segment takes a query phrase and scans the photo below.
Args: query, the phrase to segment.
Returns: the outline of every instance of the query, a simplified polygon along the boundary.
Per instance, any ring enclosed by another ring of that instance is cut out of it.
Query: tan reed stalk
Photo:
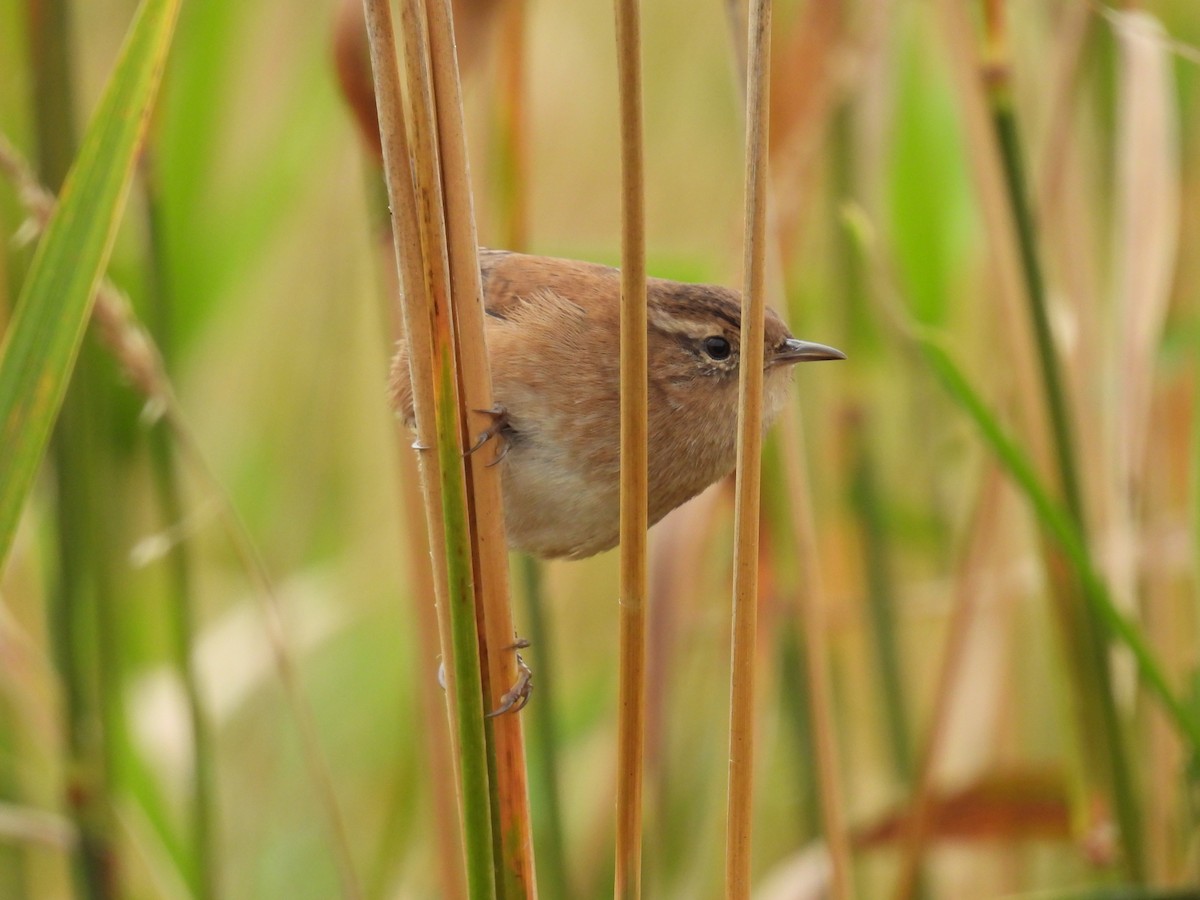
[[[415,457],[421,472],[408,455],[410,437],[398,427],[396,444],[403,457],[401,467],[402,505],[407,518],[413,576],[414,612],[425,646],[445,648],[450,644],[449,608],[445,600],[449,592],[444,565],[430,565],[429,559],[445,560],[445,543],[442,522],[442,503],[436,457],[423,451]],[[431,691],[421,691],[425,697],[426,741],[430,765],[439,869],[445,898],[457,899],[466,896],[462,860],[463,849],[455,811],[458,781],[455,771],[458,758],[458,735],[452,727],[452,667],[443,666],[446,688],[439,703]],[[399,301],[401,277],[410,284],[421,283],[423,264],[420,251],[415,204],[409,203],[394,211],[397,231],[409,237],[402,240],[400,272],[394,260],[388,265],[389,315],[396,338],[415,332],[405,321],[409,309]],[[366,98],[359,97],[351,103],[368,147],[383,156],[370,58],[367,62]],[[350,0],[359,10],[355,20],[350,12],[343,13],[340,31],[340,71],[354,72],[353,58],[358,52],[344,32],[365,29],[365,12],[356,0]],[[425,373],[432,369],[429,343],[416,340],[408,345],[414,367]],[[413,381],[413,408],[432,411],[433,400],[428,379]],[[432,412],[416,414],[419,446],[433,446]],[[358,78],[342,78],[344,93],[364,91]],[[407,153],[408,142],[402,118],[395,126]],[[364,33],[361,53],[370,54],[370,46]],[[422,504],[427,492],[433,498]],[[446,660],[444,649],[438,658]]]
[[[501,196],[501,232],[504,236],[503,247],[524,253],[528,248],[529,218],[528,204],[529,153],[525,80],[526,68],[526,5],[524,0],[509,0],[502,10],[499,84],[497,93],[498,155],[502,160],[498,181],[498,190]]]
[[[403,314],[410,347],[410,363],[427,513],[433,550],[444,554],[434,561],[435,587],[442,573],[445,592],[438,599],[443,618],[442,645],[446,665],[448,710],[457,736],[457,770],[468,895],[473,898],[496,897],[491,798],[466,499],[461,412],[454,359],[444,225],[435,143],[435,119],[426,45],[424,11],[418,0],[401,5],[414,128],[410,151],[390,8],[386,0],[365,0],[390,206],[395,216],[394,233],[397,262],[405,284]],[[437,479],[428,478],[433,467],[430,436],[435,436]],[[440,484],[440,497],[430,484],[435,480]]]
[[[490,410],[494,404],[484,329],[481,276],[477,254],[477,239],[465,140],[461,88],[455,46],[450,0],[430,0],[427,10],[449,266],[458,363],[462,385],[460,409],[473,411]],[[480,652],[484,667],[484,682],[491,709],[498,709],[518,680],[518,670],[501,491],[501,468],[490,465],[495,455],[485,450],[469,455],[467,483],[475,569],[476,598],[483,625]],[[495,784],[499,808],[492,811],[498,822],[501,859],[497,860],[497,881],[505,898],[536,897],[536,887],[522,720],[519,715],[502,715],[491,719],[490,747],[495,758]]]
[[[457,827],[454,735],[445,713],[446,695],[439,697],[434,690],[419,690],[427,764],[433,809],[432,818],[442,898],[458,900],[467,896],[462,865],[462,847]],[[396,447],[400,500],[409,559],[412,604],[421,646],[430,650],[441,645],[438,607],[429,598],[443,596],[435,582],[436,567],[430,566],[431,553],[417,458],[431,458],[431,454],[409,453],[410,435],[397,419]],[[388,261],[381,271],[387,290],[387,310],[392,332],[391,347],[405,334],[399,295],[400,283],[394,262]],[[419,666],[430,666],[432,662],[426,654],[420,654]],[[418,677],[428,677],[433,668],[418,673]],[[436,533],[438,544],[442,543],[440,529]]]
[[[850,900],[855,896],[850,839],[844,814],[845,806],[831,698],[832,694],[829,671],[828,629],[825,614],[825,592],[813,513],[812,492],[804,459],[802,421],[798,407],[790,402],[781,416],[783,469],[788,503],[802,576],[796,588],[805,652],[823,835],[831,862],[834,900]]]
[[[455,811],[455,758],[452,733],[445,715],[445,702],[431,689],[419,690],[426,757],[426,769],[432,803],[432,825],[442,897],[446,900],[458,900],[467,895],[461,861],[463,852],[458,832]],[[413,605],[421,646],[431,648],[440,644],[437,609],[429,600],[437,594],[431,569],[429,545],[425,532],[427,524],[421,510],[423,505],[416,462],[405,446],[411,439],[406,430],[396,436],[401,453],[398,462],[401,487],[401,502],[405,517],[405,532],[408,537]],[[427,655],[421,654],[420,665],[428,665]],[[431,669],[422,674],[428,678]]]
[[[615,898],[637,898],[641,893],[644,744],[646,691],[645,678],[646,604],[648,592],[647,538],[648,520],[648,381],[641,61],[639,9],[637,0],[615,0],[621,130],[622,205],[620,461],[619,696]]]
[[[426,524],[433,561],[433,575],[443,664],[449,661],[450,623],[448,574],[440,563],[446,558],[440,468],[436,454],[427,451],[436,444],[433,383],[427,374],[413,378],[414,417],[416,422],[419,469],[426,510]],[[398,253],[398,269],[404,289],[434,291],[435,274],[427,263],[415,197],[410,193],[399,207],[392,205],[394,247]],[[381,84],[382,79],[391,80],[391,73],[376,74],[376,98],[381,144],[393,139],[392,152],[405,163],[406,184],[415,184],[415,149],[420,137],[409,138],[397,74],[397,85]],[[411,370],[426,373],[432,372],[432,353],[427,330],[415,321],[418,311],[401,301],[400,316],[408,342]],[[422,31],[415,23],[404,28],[406,47],[405,62],[411,91],[429,91],[427,69],[422,76],[421,62],[424,58]],[[375,53],[394,61],[396,52],[389,8],[387,23],[379,22],[379,38],[375,38],[371,18],[371,7],[367,3],[369,36],[381,43],[377,52],[372,42],[372,69],[376,70]],[[454,721],[455,674],[451,665],[443,665],[448,721]],[[456,766],[459,754],[457,731],[450,728]],[[414,14],[408,4],[401,6],[401,16],[407,20]],[[388,104],[390,121],[385,126],[382,106]],[[423,159],[432,154],[432,147],[425,148]]]
[[[953,595],[954,605],[942,660],[937,677],[930,721],[925,741],[917,765],[907,831],[901,851],[900,871],[893,896],[898,900],[908,900],[916,894],[919,881],[920,863],[932,809],[934,775],[942,750],[953,705],[955,689],[960,679],[970,632],[984,587],[982,570],[999,521],[1002,481],[999,467],[994,461],[988,463],[981,492],[976,502],[964,558],[958,569]]]
[[[746,97],[746,175],[739,395],[733,596],[733,625],[730,717],[730,753],[727,806],[726,859],[726,897],[736,900],[749,897],[751,886],[756,645],[757,629],[759,524],[761,468],[765,291],[769,96],[771,0],[753,0],[748,25]]]
[[[834,897],[845,900],[854,896],[850,837],[843,814],[844,805],[835,727],[832,713],[823,581],[812,513],[812,499],[804,459],[801,417],[796,406],[788,404],[781,419],[783,468],[790,515],[803,577],[797,589],[800,623],[806,648],[805,656],[822,827],[832,869]],[[787,89],[804,94],[803,113],[790,119],[792,135],[774,139],[774,143],[813,147],[835,92],[829,84],[834,67],[827,61],[829,43],[837,38],[846,13],[840,3],[831,3],[828,8],[813,8],[797,23],[794,43],[805,48],[803,52],[821,58],[805,67],[804,77],[793,75]],[[746,80],[747,24],[739,4],[727,3],[739,85],[745,90]],[[779,213],[789,201],[780,188],[777,172],[770,186],[772,201],[778,200],[771,219],[772,247],[782,247],[785,216]],[[783,260],[775,256],[779,292],[783,293]]]

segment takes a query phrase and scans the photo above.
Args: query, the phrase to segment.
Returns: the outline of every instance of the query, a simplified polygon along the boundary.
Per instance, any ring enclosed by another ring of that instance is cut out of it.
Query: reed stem
[[[767,173],[771,13],[771,0],[752,0],[748,22],[745,149],[746,167],[743,273],[735,514],[735,537],[729,767],[726,844],[726,896],[732,900],[748,899],[751,889],[754,741],[756,692],[760,486],[761,478],[764,334],[765,322],[765,274],[767,249]]]
[[[449,263],[436,147],[437,121],[427,42],[425,11],[419,0],[407,0],[401,6],[408,90],[414,120],[411,143],[406,122],[391,10],[387,0],[364,0],[390,208],[394,216],[393,235],[396,263],[404,285],[402,311],[408,341],[423,488],[439,605],[443,659],[447,661],[447,704],[455,740],[460,810],[468,896],[473,899],[497,897],[496,858],[493,841],[493,817],[472,551],[463,457],[463,438],[449,294]]]
[[[647,536],[648,522],[648,395],[647,314],[644,215],[643,132],[639,6],[637,0],[615,0],[621,132],[622,262],[621,276],[620,351],[620,559],[618,743],[615,898],[640,898],[643,818],[643,782],[646,698],[645,669],[648,580]]]
[[[468,411],[488,410],[495,405],[484,328],[484,309],[477,247],[478,243],[469,174],[463,109],[450,0],[430,0],[427,8],[435,116],[437,131],[455,344],[459,381],[459,412],[464,442],[470,442]],[[510,592],[509,563],[501,490],[501,468],[491,465],[487,453],[470,453],[465,470],[475,599],[482,626],[479,652],[483,666],[484,695],[492,711],[501,707],[505,695],[520,679]],[[496,860],[498,889],[508,899],[536,896],[535,875],[522,718],[518,715],[502,715],[488,719],[488,749],[491,766],[492,812],[499,854]]]

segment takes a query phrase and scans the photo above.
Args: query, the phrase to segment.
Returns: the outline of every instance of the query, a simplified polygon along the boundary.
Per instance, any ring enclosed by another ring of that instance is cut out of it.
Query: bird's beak
[[[805,341],[793,338],[789,338],[782,349],[774,353],[770,359],[770,364],[787,365],[804,361],[846,359],[846,355],[841,351],[823,344]]]

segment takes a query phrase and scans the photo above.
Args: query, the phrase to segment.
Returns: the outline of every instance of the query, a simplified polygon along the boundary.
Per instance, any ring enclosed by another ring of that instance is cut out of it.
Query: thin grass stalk
[[[439,600],[443,655],[446,665],[448,711],[455,739],[460,811],[468,895],[474,900],[497,896],[487,745],[462,456],[463,447],[454,360],[451,314],[447,304],[447,267],[436,153],[434,146],[435,127],[423,8],[412,0],[401,5],[407,74],[415,124],[410,148],[391,11],[387,0],[364,0],[390,205],[394,215],[393,234],[397,264],[404,286],[402,313],[408,339],[423,489],[434,558],[435,587],[442,586]]]
[[[615,0],[615,13],[621,131],[621,207],[622,211],[620,345],[620,539],[618,740],[616,809],[616,860],[614,897],[636,898],[641,896],[645,717],[646,602],[648,594],[648,391],[647,308],[644,215],[643,130],[641,74],[640,15],[638,0]]]
[[[485,333],[481,277],[477,253],[478,243],[469,174],[461,90],[450,0],[432,0],[427,9],[449,265],[457,360],[462,384],[460,409],[465,424],[469,411],[489,410],[494,404]],[[483,631],[480,652],[484,666],[484,684],[491,710],[499,709],[519,678],[501,488],[502,468],[492,465],[487,452],[471,453],[466,470],[477,604],[482,614]],[[495,764],[493,820],[498,820],[500,856],[497,860],[497,885],[508,899],[537,896],[522,719],[518,714],[489,718],[489,748]]]
[[[758,601],[758,564],[761,467],[766,255],[767,251],[767,173],[771,13],[771,0],[753,0],[748,23],[746,94],[746,177],[738,423],[733,596],[733,617],[730,719],[730,754],[727,804],[725,895],[732,900],[748,899],[751,889],[756,652]]]
[[[1068,511],[1086,542],[1087,524],[1080,477],[1077,469],[1070,409],[1049,322],[1048,300],[1038,252],[1036,232],[1026,184],[1012,95],[1011,66],[1001,0],[984,0],[987,53],[987,93],[1017,238],[1029,314],[1035,337],[1046,413],[1049,421],[1058,480]],[[1103,736],[1107,773],[1125,855],[1125,864],[1135,882],[1144,882],[1144,850],[1142,843],[1140,806],[1113,689],[1107,637],[1102,626],[1085,603],[1074,618],[1079,633],[1070,635],[1083,677],[1080,684],[1082,708],[1093,707],[1094,725]],[[1091,743],[1092,734],[1086,733],[1084,743]]]
[[[528,192],[530,156],[528,138],[527,92],[525,88],[526,68],[526,5],[524,0],[509,0],[501,11],[500,69],[497,96],[497,192],[499,196],[500,228],[505,248],[520,252],[527,251],[529,227]]]
[[[190,549],[187,541],[175,541],[165,555],[175,667],[183,690],[190,726],[192,775],[193,781],[190,807],[191,873],[192,888],[199,900],[212,900],[219,895],[219,863],[215,854],[218,845],[215,794],[215,752],[209,720],[204,708],[197,662],[194,652],[196,616]],[[148,146],[141,159],[147,208],[151,285],[152,333],[168,378],[174,355],[173,307],[169,291],[168,262],[163,239],[161,197],[153,148]],[[169,528],[184,520],[185,514],[176,454],[167,429],[156,427],[149,432],[151,462],[164,528]]]
[[[1013,105],[1011,73],[1001,0],[984,0],[988,51],[985,63],[987,94],[1013,217],[1025,284],[1029,317],[1033,327],[1048,419],[1053,437],[1052,445],[1063,495],[1068,509],[1082,527],[1085,523],[1083,496],[1076,460],[1071,415],[1050,324],[1046,291],[1022,158],[1022,151]]]
[[[554,694],[555,670],[551,631],[539,560],[522,553],[518,562],[525,595],[530,642],[536,654],[539,683],[537,700],[525,715],[532,717],[534,751],[530,756],[530,779],[539,787],[542,801],[533,818],[542,821],[534,839],[540,883],[550,897],[572,896],[571,881],[568,872],[560,786],[560,741]],[[496,179],[502,246],[521,253],[528,250],[529,216],[528,206],[529,156],[526,75],[526,4],[521,0],[510,0],[501,11],[500,70],[497,94]]]
[[[927,838],[933,804],[934,775],[948,734],[948,724],[953,707],[954,691],[960,680],[969,638],[981,597],[985,592],[983,566],[993,540],[1001,497],[999,467],[992,461],[985,473],[982,489],[975,505],[964,557],[959,567],[953,592],[954,604],[945,644],[945,651],[935,684],[932,710],[926,736],[918,759],[909,807],[907,831],[901,849],[900,869],[893,895],[896,900],[908,900],[916,895],[920,878],[920,863]]]
[[[832,712],[828,646],[821,567],[812,512],[812,496],[804,460],[802,428],[798,409],[788,404],[781,418],[783,471],[792,526],[802,578],[797,586],[798,626],[803,632],[803,644],[796,634],[797,655],[802,657],[806,677],[808,724],[798,723],[798,730],[811,731],[811,744],[815,757],[812,767],[821,828],[831,861],[833,896],[839,900],[848,900],[855,895],[849,833],[846,827],[835,724]],[[725,4],[734,53],[735,73],[740,91],[746,96],[748,69],[746,62],[750,38],[744,6],[732,1]],[[841,20],[841,12],[811,9],[818,32]],[[802,132],[815,130],[822,102],[810,105],[810,115],[797,122],[795,140]],[[770,224],[775,245],[783,245],[780,216],[774,216]],[[784,281],[782,256],[772,262],[777,266],[780,291]],[[812,22],[803,18],[796,29],[811,31]],[[778,182],[771,184],[772,198],[780,191]],[[785,641],[785,666],[792,659]]]
[[[825,614],[825,592],[813,513],[812,492],[803,454],[804,442],[800,412],[795,404],[787,404],[781,417],[783,469],[792,528],[802,576],[796,590],[807,675],[822,829],[831,862],[833,897],[837,900],[851,900],[855,895],[850,837],[845,818],[845,807],[833,711],[827,624]]]

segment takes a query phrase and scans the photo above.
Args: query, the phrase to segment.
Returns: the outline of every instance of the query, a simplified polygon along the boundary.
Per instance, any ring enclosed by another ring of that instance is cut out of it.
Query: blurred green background
[[[896,305],[938,333],[1019,444],[1037,459],[1041,409],[1023,299],[981,86],[985,38],[976,4],[911,0],[809,1],[777,6],[772,96],[777,302],[798,334],[846,349],[848,364],[805,368],[796,377],[818,536],[839,761],[860,897],[892,896],[903,826],[947,648],[961,650],[935,768],[922,888],[927,897],[978,897],[1091,888],[1125,882],[1104,783],[1074,722],[1091,686],[1073,687],[1034,518],[1022,495],[995,477],[991,454],[886,311]],[[338,89],[333,52],[338,4],[185,2],[145,156],[109,272],[162,339],[177,395],[204,456],[234,502],[284,604],[286,630],[367,897],[441,897],[427,742],[439,650],[418,627],[404,510],[396,458],[408,450],[388,410],[387,250],[381,250],[378,173]],[[275,670],[256,585],[225,538],[211,484],[182,466],[176,514],[166,509],[140,401],[92,335],[81,359],[66,450],[51,454],[0,589],[0,897],[71,896],[65,790],[78,762],[69,735],[102,744],[121,897],[182,897],[204,892],[190,835],[194,783],[189,722],[177,668],[180,555],[196,628],[190,643],[211,728],[216,894],[234,898],[326,898],[341,890],[318,794]],[[1097,564],[1179,693],[1189,695],[1197,656],[1196,404],[1200,217],[1200,5],[1193,0],[1128,3],[1130,18],[1088,0],[1013,0],[1007,4],[1014,96]],[[649,897],[718,897],[722,871],[728,689],[730,496],[726,485],[656,528],[645,889]],[[647,250],[652,275],[740,284],[743,127],[727,10],[720,4],[666,0],[644,8]],[[618,136],[612,9],[606,3],[525,4],[527,251],[617,263],[619,253]],[[543,896],[600,897],[611,892],[616,686],[616,554],[544,568],[551,639],[526,653],[537,683],[533,705],[552,695],[567,885],[545,874]],[[814,896],[822,868],[812,729],[794,613],[796,593],[818,579],[796,561],[780,452],[768,447],[756,862],[762,898]],[[0,129],[53,183],[43,128],[82,131],[136,7],[124,0],[67,3],[70,99],[60,124],[33,87],[47,52],[31,38],[31,23],[56,4],[0,0]],[[1200,870],[1188,754],[1118,652],[1113,673],[1141,815],[1149,883],[1195,886]],[[499,13],[481,3],[458,10],[480,242],[502,246],[511,173],[502,164]],[[0,179],[0,326],[9,320],[32,250],[16,237],[26,217],[12,184]],[[70,648],[96,716],[69,730],[54,618],[65,595],[76,624]],[[89,484],[79,532],[64,545],[64,466]],[[539,865],[548,866],[544,791],[533,778]],[[974,611],[951,645],[951,620],[966,597]]]

